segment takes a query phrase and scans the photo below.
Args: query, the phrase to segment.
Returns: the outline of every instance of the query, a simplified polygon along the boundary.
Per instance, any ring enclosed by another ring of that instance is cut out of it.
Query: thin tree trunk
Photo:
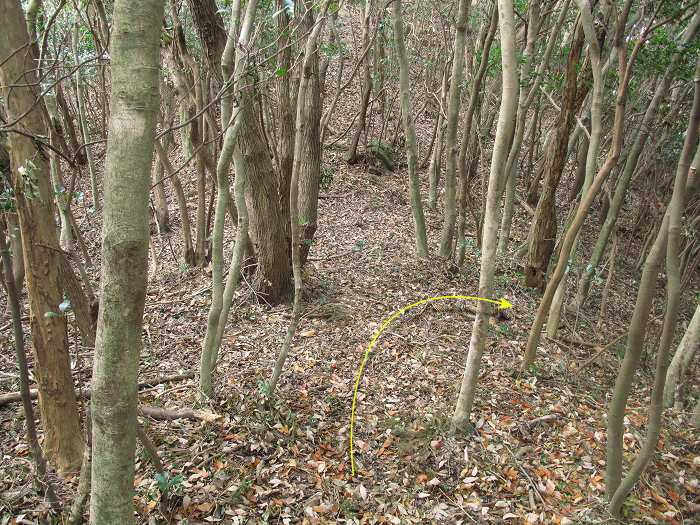
[[[415,246],[417,258],[427,257],[428,251],[425,221],[417,169],[417,152],[416,135],[411,106],[409,68],[408,57],[405,44],[401,0],[394,0],[393,11],[394,33],[400,69],[401,111],[403,121],[408,160],[408,167],[409,189],[415,232]],[[470,0],[461,0],[458,21],[458,35],[461,30],[462,37],[461,48],[463,57],[463,43],[469,4]],[[456,143],[456,127],[457,115],[455,113],[452,134],[452,144]],[[454,172],[456,159],[453,154],[452,167]],[[448,145],[450,138],[450,126],[448,122]],[[463,59],[462,57],[460,71],[463,71]],[[458,91],[455,83],[454,90]]]
[[[669,63],[649,105],[646,110],[633,144],[628,154],[622,174],[619,178],[608,211],[605,221],[602,226],[589,260],[584,269],[579,280],[575,304],[580,308],[584,304],[588,294],[593,276],[604,255],[610,234],[615,225],[631,180],[638,164],[639,158],[647,141],[660,104],[667,95],[677,67],[687,45],[697,32],[700,27],[700,8],[699,8],[685,30],[678,46],[678,51],[673,54]]]
[[[441,99],[438,108],[438,116],[436,120],[436,128],[434,132],[435,137],[432,152],[430,159],[430,164],[428,168],[429,192],[427,204],[428,208],[433,209],[437,206],[438,188],[440,179],[442,164],[442,157],[444,149],[444,143],[445,129],[443,111],[447,104],[449,87],[448,80],[448,69],[446,65],[443,77],[441,91]]]
[[[104,186],[105,200],[102,234],[102,273],[96,347],[93,367],[91,409],[93,420],[92,439],[93,449],[90,512],[90,523],[102,525],[133,523],[134,466],[138,371],[139,356],[142,346],[142,329],[147,280],[149,233],[148,201],[150,173],[159,103],[160,32],[164,8],[164,0],[149,0],[135,4],[124,0],[117,0],[115,4],[112,49],[112,81],[111,114]]]
[[[83,140],[83,144],[88,144],[90,141],[88,124],[85,111],[86,101],[86,97],[82,77],[81,67],[78,67],[75,72],[76,92],[76,97],[78,104],[78,118]],[[86,145],[84,149],[87,160],[90,179],[93,207],[96,211],[100,209],[99,191],[97,185],[97,177],[91,147]],[[79,37],[80,33],[79,24],[76,20],[73,30],[73,39],[72,37],[73,52],[76,64],[80,63],[79,46]]]
[[[304,128],[309,125],[310,118],[318,118],[319,113],[303,102],[308,100],[307,92],[314,89],[312,85],[314,75],[317,75],[317,58],[314,59],[317,39],[322,29],[331,0],[325,0],[320,10],[318,19],[307,39],[304,52],[304,60],[302,65],[299,85],[297,93],[295,128],[294,161],[290,189],[290,229],[292,237],[292,260],[294,279],[294,296],[292,318],[281,348],[274,366],[271,378],[268,384],[267,395],[272,396],[275,390],[292,344],[292,340],[300,322],[303,289],[302,272],[302,236],[299,203],[299,188],[300,176],[303,169],[303,151],[307,147],[303,142],[313,139]],[[310,8],[310,2],[304,6]]]
[[[677,166],[673,196],[653,245],[645,261],[634,311],[630,326],[625,355],[617,377],[608,412],[607,458],[606,467],[606,494],[610,501],[610,512],[615,516],[619,515],[622,503],[645,468],[655,448],[660,427],[668,354],[674,327],[678,300],[678,290],[673,290],[676,285],[676,266],[678,239],[684,194],[687,199],[693,188],[688,188],[688,173],[693,150],[696,146],[700,121],[700,59],[695,72],[695,94],[683,149]],[[667,272],[668,278],[667,307],[657,361],[657,367],[649,414],[648,435],[638,456],[624,480],[622,482],[622,459],[625,409],[635,373],[640,361],[646,334],[647,323],[656,286],[656,279],[665,251],[667,255]]]
[[[515,48],[514,13],[512,0],[498,0],[498,14],[501,40],[502,82],[502,95],[488,186],[486,210],[483,233],[479,296],[487,298],[492,297],[497,247],[499,203],[505,165],[513,131],[518,99],[518,75]],[[477,315],[474,322],[467,360],[455,411],[452,417],[451,426],[453,431],[464,428],[469,420],[479,373],[481,359],[486,342],[489,320],[492,314],[490,303],[480,301]]]
[[[365,128],[366,120],[366,115],[372,89],[371,72],[369,58],[365,53],[363,61],[362,89],[359,116],[359,122],[351,141],[346,156],[346,160],[350,165],[356,162],[358,143]],[[368,50],[371,46],[370,37],[370,22],[372,7],[372,0],[366,0],[363,16],[363,26],[362,39],[363,47]]]
[[[236,168],[235,196],[238,201],[238,229],[233,261],[228,275],[226,289],[223,285],[223,243],[225,219],[229,196],[229,185],[228,174],[232,159],[237,155],[236,140],[242,126],[241,109],[239,104],[234,110],[232,102],[233,93],[227,93],[222,99],[222,115],[228,116],[228,120],[221,122],[225,130],[223,146],[217,164],[217,198],[212,236],[212,300],[208,316],[207,327],[200,363],[199,387],[203,395],[210,398],[214,396],[214,389],[212,375],[221,342],[223,330],[230,306],[230,300],[240,275],[240,268],[247,242],[248,227],[247,220],[247,209],[245,201],[245,170]],[[257,0],[252,0],[248,5],[242,29],[239,37],[236,30],[240,7],[240,1],[235,1],[231,11],[231,28],[221,61],[223,77],[229,79],[235,77],[238,91],[246,65],[246,54],[241,50],[236,50],[236,39],[246,46],[257,8]],[[225,294],[230,299],[225,308]]]
[[[51,506],[57,511],[60,505],[47,474],[47,465],[40,445],[38,440],[33,408],[30,396],[27,360],[24,345],[24,336],[21,321],[21,307],[17,290],[14,284],[14,277],[12,273],[12,264],[8,247],[5,240],[5,225],[0,217],[0,254],[2,258],[3,272],[2,278],[8,295],[8,300],[12,318],[14,343],[19,375],[19,384],[25,419],[27,440],[38,474],[39,481]]]
[[[487,65],[486,57],[497,28],[498,13],[495,4],[491,12],[488,32],[481,31],[484,42],[480,66],[473,82],[467,112],[463,126],[462,151],[458,150],[457,131],[461,99],[461,91],[465,62],[466,35],[467,23],[471,3],[461,0],[457,20],[457,29],[455,37],[454,52],[448,106],[446,140],[447,161],[445,177],[444,208],[444,216],[440,240],[440,256],[449,258],[453,253],[453,245],[457,216],[457,170],[459,165],[463,170],[466,165],[466,149],[470,140],[473,117],[476,107],[478,93]]]
[[[569,258],[579,232],[599,189],[616,164],[620,154],[623,140],[626,99],[631,70],[638,47],[633,52],[628,65],[624,46],[624,30],[632,0],[627,0],[618,24],[615,43],[618,50],[619,80],[613,131],[613,142],[607,159],[595,177],[583,198],[570,225],[564,234],[557,264],[547,285],[530,330],[521,370],[525,371],[533,364],[543,325],[556,291],[566,272],[569,262]],[[581,0],[577,0],[581,8],[583,25],[587,38],[593,30],[592,17]],[[595,160],[589,155],[588,166],[594,166]],[[594,63],[596,51],[592,51]],[[595,75],[601,72],[598,70]]]

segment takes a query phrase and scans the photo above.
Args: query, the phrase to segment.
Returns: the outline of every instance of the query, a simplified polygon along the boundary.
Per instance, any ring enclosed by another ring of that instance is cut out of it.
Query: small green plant
[[[167,497],[173,495],[181,495],[182,489],[182,484],[185,478],[181,473],[173,477],[169,472],[158,472],[154,477],[156,482],[156,486],[162,497]]]
[[[355,244],[352,249],[353,252],[359,252],[363,250],[366,246],[366,244],[364,240],[357,240]]]
[[[319,181],[321,189],[328,189],[331,185],[334,179],[334,174],[333,170],[325,166],[323,166],[320,175],[320,181]]]

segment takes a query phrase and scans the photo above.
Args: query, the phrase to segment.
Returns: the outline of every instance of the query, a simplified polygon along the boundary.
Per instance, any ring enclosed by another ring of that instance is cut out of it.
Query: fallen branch
[[[138,409],[140,415],[162,420],[173,420],[180,419],[199,420],[212,423],[222,417],[221,416],[204,410],[182,409],[169,409],[161,407],[157,407],[148,405],[140,405]]]
[[[625,331],[612,341],[603,347],[591,357],[582,364],[574,373],[576,375],[580,374],[583,370],[593,362],[602,354],[609,350],[612,346],[618,342],[627,335],[627,331]]]
[[[194,378],[194,371],[184,373],[161,377],[139,383],[138,386],[139,390],[145,389],[160,384]],[[13,392],[0,395],[0,406],[21,401],[21,396],[19,392]],[[91,397],[91,393],[90,389],[84,389],[78,396],[82,399],[88,399]],[[34,388],[35,389],[30,389],[30,398],[35,400],[38,396],[38,390]]]

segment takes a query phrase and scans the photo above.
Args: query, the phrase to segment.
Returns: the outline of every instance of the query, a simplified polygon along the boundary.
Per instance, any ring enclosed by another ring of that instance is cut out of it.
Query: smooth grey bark
[[[405,44],[401,0],[395,0],[393,7],[394,34],[400,68],[400,87],[401,113],[406,141],[408,164],[409,192],[415,231],[415,248],[417,257],[422,258],[428,255],[427,237],[423,207],[417,170],[417,145],[415,128],[411,106],[410,84],[408,55]],[[466,20],[468,13],[469,0],[461,0],[458,18],[458,24],[462,23],[464,27],[458,27],[458,33],[462,31],[462,40],[466,31]],[[456,125],[458,109],[457,105],[452,125],[452,135],[450,133],[450,126],[448,122],[448,144],[452,136],[452,144],[456,143]],[[463,47],[463,41],[461,45],[462,53],[460,72],[464,70]],[[453,154],[452,163],[452,170],[455,171],[456,160]],[[459,91],[455,84],[454,91]],[[455,57],[455,63],[460,61]],[[450,99],[452,104],[452,95]]]
[[[695,94],[684,143],[677,167],[672,198],[654,242],[645,261],[627,341],[624,359],[617,376],[608,412],[607,460],[606,465],[606,495],[610,500],[609,509],[612,515],[618,517],[624,500],[646,467],[655,449],[660,430],[668,355],[674,327],[680,286],[677,278],[678,240],[683,201],[695,189],[688,186],[688,173],[693,152],[696,147],[700,120],[700,60],[698,60],[695,75]],[[656,278],[665,253],[667,257],[667,306],[657,359],[657,365],[649,412],[648,434],[640,452],[626,476],[622,480],[622,464],[624,425],[624,415],[635,372],[639,365],[644,345],[648,320],[656,287]]]
[[[212,298],[207,321],[207,328],[200,361],[199,387],[202,394],[210,399],[214,394],[212,375],[221,341],[233,294],[240,275],[240,267],[247,242],[248,228],[248,217],[244,191],[246,173],[242,166],[236,165],[236,185],[235,194],[238,201],[238,229],[233,261],[228,275],[226,289],[223,284],[223,247],[224,225],[229,196],[229,182],[228,175],[232,160],[236,155],[236,140],[242,125],[240,106],[233,107],[232,99],[234,95],[233,91],[226,94],[222,99],[222,115],[228,117],[221,123],[225,130],[223,146],[217,164],[217,198],[212,236]],[[231,27],[221,60],[223,77],[235,82],[233,89],[240,90],[240,84],[243,77],[247,56],[243,49],[247,44],[257,7],[257,0],[252,0],[248,4],[240,36],[236,32],[237,20],[240,14],[240,1],[234,2],[231,12]],[[237,37],[242,47],[235,46]]]
[[[640,156],[643,151],[656,118],[659,107],[668,93],[680,60],[687,45],[697,33],[700,28],[700,7],[684,31],[676,51],[672,56],[661,80],[658,84],[651,101],[645,112],[641,125],[628,154],[623,171],[616,185],[606,218],[598,236],[590,258],[580,277],[575,302],[579,308],[584,304],[588,294],[593,276],[603,257],[612,230],[616,222],[629,186],[637,167]]]
[[[142,328],[147,279],[149,232],[148,203],[151,164],[159,104],[160,30],[164,9],[164,0],[151,0],[135,3],[124,0],[115,0],[111,51],[112,69],[111,114],[104,184],[104,209],[102,235],[102,262],[100,303],[92,383],[91,411],[93,419],[92,441],[93,447],[90,512],[90,523],[97,525],[125,524],[134,523],[133,500],[138,367],[142,341]]]
[[[672,360],[667,373],[664,391],[664,407],[668,408],[674,405],[674,402],[682,402],[682,397],[679,393],[679,389],[682,389],[684,380],[700,344],[700,304],[698,304],[692,319],[676,352]]]
[[[512,0],[498,0],[498,14],[501,40],[502,82],[502,95],[489,179],[483,232],[481,266],[479,289],[479,297],[492,298],[497,246],[499,203],[504,170],[513,129],[518,99],[518,74],[515,47],[514,14]],[[464,428],[469,420],[479,373],[481,359],[486,342],[488,326],[492,311],[491,304],[480,300],[478,312],[474,321],[467,360],[455,411],[452,417],[451,426],[453,431]]]
[[[471,4],[471,0],[460,0],[456,22],[456,30],[454,44],[454,55],[453,59],[447,113],[447,125],[445,142],[447,157],[445,180],[444,207],[444,216],[440,242],[440,255],[445,258],[452,255],[457,216],[457,173],[459,144],[457,138],[457,132],[461,102],[462,83],[464,76],[467,23]],[[469,139],[468,127],[462,140],[467,143]]]

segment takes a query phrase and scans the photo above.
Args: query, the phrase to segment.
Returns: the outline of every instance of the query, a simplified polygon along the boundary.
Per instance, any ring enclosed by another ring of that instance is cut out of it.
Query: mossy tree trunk
[[[133,523],[134,466],[139,355],[142,347],[142,329],[147,277],[149,234],[148,199],[150,184],[150,173],[159,103],[160,32],[164,8],[164,0],[148,0],[136,3],[117,0],[114,7],[114,21],[111,50],[112,60],[112,81],[111,110],[104,185],[105,200],[102,233],[102,271],[96,347],[93,368],[91,410],[93,420],[92,437],[93,454],[91,484],[90,521],[94,525],[126,524]]]

